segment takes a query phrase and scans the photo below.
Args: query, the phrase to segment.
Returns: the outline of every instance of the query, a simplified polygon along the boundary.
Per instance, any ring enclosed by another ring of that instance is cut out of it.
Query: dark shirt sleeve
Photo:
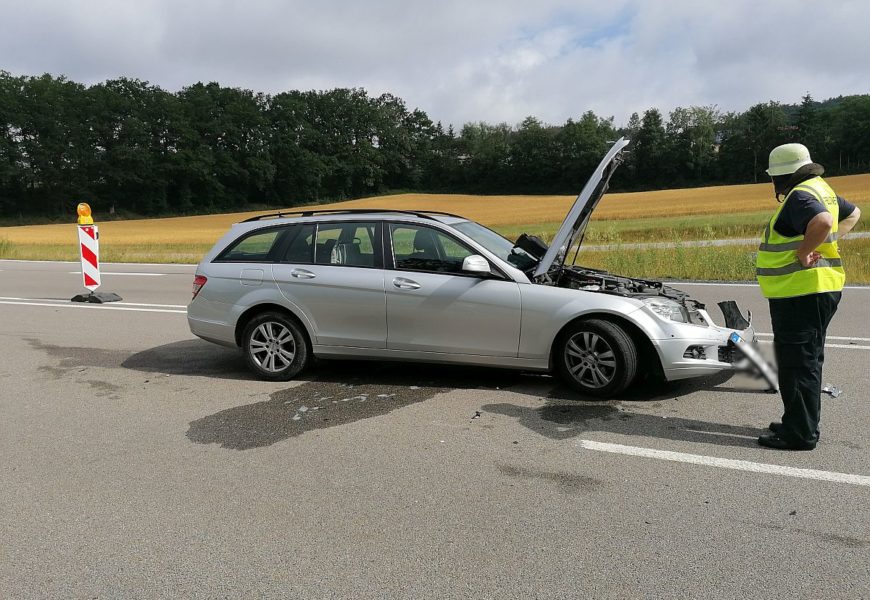
[[[774,225],[774,229],[784,237],[793,237],[805,234],[808,223],[817,215],[824,212],[828,212],[824,205],[808,192],[797,190],[789,195],[781,212]],[[841,219],[846,218],[841,215]]]
[[[856,207],[845,199],[837,195],[838,205],[838,220],[841,221],[849,217],[854,211]]]

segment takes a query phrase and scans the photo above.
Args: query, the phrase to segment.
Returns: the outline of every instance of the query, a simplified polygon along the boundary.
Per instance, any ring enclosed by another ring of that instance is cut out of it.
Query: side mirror
[[[485,275],[491,274],[491,271],[489,263],[483,256],[477,255],[470,255],[463,260],[462,269],[463,272]]]

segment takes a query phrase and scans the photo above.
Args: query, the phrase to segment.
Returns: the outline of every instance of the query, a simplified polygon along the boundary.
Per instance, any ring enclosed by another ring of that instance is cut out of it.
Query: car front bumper
[[[665,334],[656,339],[651,340],[660,358],[665,379],[669,381],[705,376],[736,369],[736,361],[740,358],[729,338],[735,331],[744,340],[751,343],[756,342],[756,334],[750,318],[749,325],[741,329],[717,326],[707,312],[699,311],[709,326],[678,323],[667,323],[662,329]]]

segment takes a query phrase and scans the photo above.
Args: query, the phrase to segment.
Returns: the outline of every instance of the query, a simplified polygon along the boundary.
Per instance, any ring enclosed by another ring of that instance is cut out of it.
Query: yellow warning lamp
[[[95,224],[93,220],[90,206],[86,203],[79,203],[77,207],[78,221],[78,225],[90,225]]]

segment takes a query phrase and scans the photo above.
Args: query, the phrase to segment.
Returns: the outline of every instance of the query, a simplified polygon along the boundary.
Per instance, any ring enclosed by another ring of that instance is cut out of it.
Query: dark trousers
[[[792,441],[815,443],[818,439],[821,402],[822,372],[826,331],[841,298],[841,292],[826,292],[791,298],[770,299],[769,304],[774,336],[774,346],[778,369],[778,377],[784,408],[782,419],[784,430],[783,437]]]

